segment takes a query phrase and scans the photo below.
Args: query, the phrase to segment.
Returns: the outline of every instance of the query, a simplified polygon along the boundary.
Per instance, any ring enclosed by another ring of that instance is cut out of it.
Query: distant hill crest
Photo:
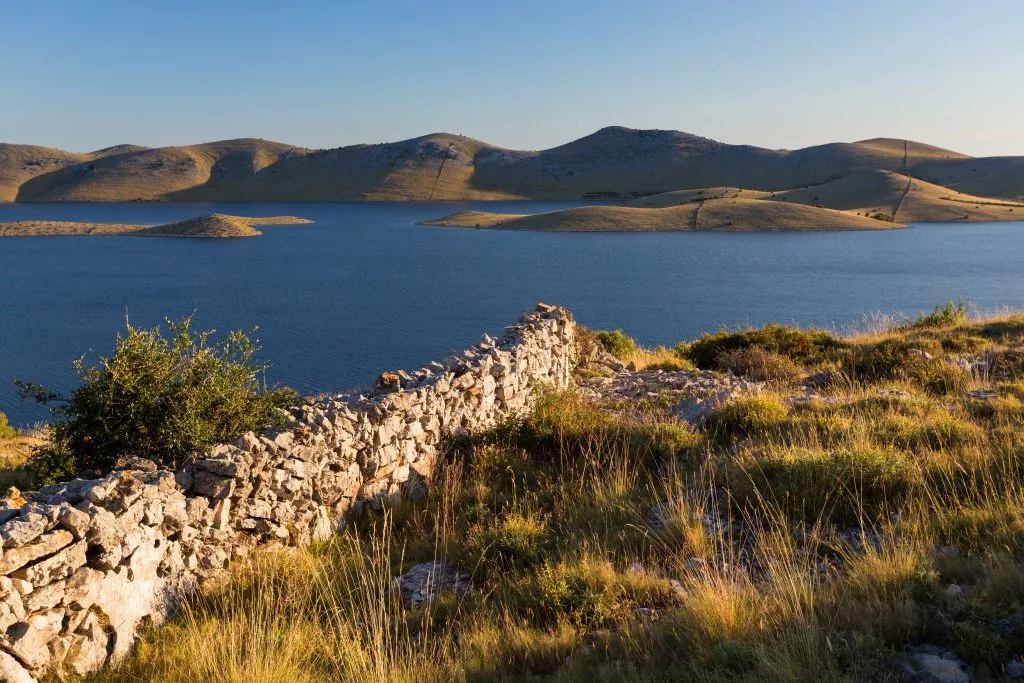
[[[832,143],[795,150],[772,150],[750,145],[734,145],[679,131],[608,126],[578,139],[541,151],[513,150],[452,133],[434,133],[399,142],[353,145],[318,151],[253,137],[190,145],[153,148],[124,144],[83,154],[29,145],[0,144],[0,201],[138,201],[465,200],[529,199],[546,200],[631,199],[688,188],[733,187],[773,192],[819,184],[867,169],[894,172],[974,196],[1016,199],[1024,197],[1024,157],[975,158],[920,142],[881,137],[850,143]]]

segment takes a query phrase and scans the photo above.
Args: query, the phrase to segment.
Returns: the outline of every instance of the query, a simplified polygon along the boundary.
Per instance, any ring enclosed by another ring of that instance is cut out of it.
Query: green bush
[[[609,353],[615,357],[621,359],[626,357],[637,350],[637,346],[634,339],[624,334],[619,328],[613,331],[598,330],[591,332],[599,344]]]
[[[0,412],[0,439],[11,439],[16,436],[16,432],[14,428],[9,425],[7,417],[4,413]]]
[[[189,453],[236,438],[246,431],[282,426],[285,418],[280,409],[294,401],[295,393],[288,389],[267,390],[261,376],[266,367],[254,361],[258,347],[245,332],[234,331],[218,342],[211,342],[212,332],[193,333],[189,317],[177,323],[168,321],[170,337],[165,337],[160,327],[147,330],[127,326],[126,332],[117,336],[113,356],[98,358],[95,365],[87,365],[84,356],[73,363],[81,384],[65,397],[31,384],[19,383],[23,395],[54,406],[50,410],[59,419],[53,427],[51,443],[36,455],[36,466],[43,483],[73,476],[95,476],[110,470],[121,458],[132,456],[147,458],[167,467],[176,468]]]
[[[788,417],[788,407],[776,396],[744,396],[731,399],[715,411],[708,420],[710,428],[717,429],[729,434],[750,436],[780,426]]]
[[[467,566],[474,569],[479,568],[487,575],[491,570],[520,569],[531,567],[539,561],[548,542],[548,528],[546,522],[535,516],[512,513],[501,519],[490,519],[470,527],[466,540]]]
[[[610,587],[597,572],[588,572],[586,567],[573,567],[566,565],[556,565],[546,564],[541,567],[536,576],[537,601],[542,613],[551,621],[566,620],[573,624],[581,626],[597,626],[608,620],[614,612],[614,594]]]
[[[916,319],[900,328],[905,330],[918,329],[952,327],[967,320],[968,314],[966,305],[960,300],[956,303],[950,300],[943,305],[937,305],[929,314],[919,314]]]
[[[826,332],[811,329],[803,330],[792,327],[772,324],[761,328],[735,332],[719,331],[713,334],[706,334],[696,341],[679,345],[677,349],[681,356],[688,358],[699,367],[707,369],[718,369],[717,362],[723,353],[757,346],[768,352],[786,357],[794,361],[803,363],[816,361],[823,357],[827,352],[848,347],[847,343]]]

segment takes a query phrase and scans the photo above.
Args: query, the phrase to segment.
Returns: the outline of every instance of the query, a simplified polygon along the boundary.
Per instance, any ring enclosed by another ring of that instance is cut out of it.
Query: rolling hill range
[[[610,127],[564,145],[541,151],[509,150],[466,137],[441,133],[399,142],[315,150],[252,138],[177,147],[151,148],[123,145],[89,153],[76,153],[26,145],[0,144],[0,201],[29,201],[458,200],[526,199],[569,200],[602,199],[625,200],[688,188],[739,187],[769,192],[821,184],[864,171],[891,171],[966,194],[1007,199],[1024,198],[1024,157],[975,158],[924,144],[882,138],[852,143],[834,143],[790,151],[727,144],[681,132]]]

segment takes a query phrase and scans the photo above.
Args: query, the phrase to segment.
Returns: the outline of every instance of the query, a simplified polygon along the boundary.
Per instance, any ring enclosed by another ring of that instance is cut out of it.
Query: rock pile
[[[418,608],[441,593],[450,592],[463,593],[469,588],[469,576],[456,570],[453,566],[441,561],[434,561],[421,563],[413,566],[405,573],[394,579],[395,586],[400,590],[403,600],[412,608]]]
[[[583,395],[591,400],[612,401],[632,401],[645,398],[663,400],[673,404],[672,413],[676,418],[693,426],[698,426],[719,406],[734,396],[757,393],[763,389],[764,383],[751,381],[729,373],[725,374],[709,371],[693,370],[675,371],[651,370],[631,371],[621,364],[609,367],[611,375],[579,379]]]
[[[497,340],[488,338],[466,351],[412,373],[386,373],[369,395],[349,394],[293,408],[287,430],[252,434],[202,453],[177,472],[161,470],[152,461],[136,459],[101,479],[66,482],[29,493],[0,510],[0,681],[30,681],[52,669],[86,673],[129,651],[141,623],[158,623],[172,612],[177,601],[198,585],[224,572],[231,560],[261,546],[280,544],[302,545],[328,536],[365,505],[378,506],[385,498],[421,495],[431,476],[440,442],[457,433],[479,431],[527,410],[537,387],[544,385],[568,387],[577,355],[576,325],[568,310],[541,304]],[[412,589],[409,599],[430,597]],[[460,577],[440,572],[442,582]]]

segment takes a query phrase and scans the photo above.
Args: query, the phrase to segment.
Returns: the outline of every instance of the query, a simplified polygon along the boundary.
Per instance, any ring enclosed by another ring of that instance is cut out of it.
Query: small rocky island
[[[217,238],[254,237],[262,234],[254,225],[285,225],[314,223],[309,219],[293,216],[247,217],[215,213],[173,223],[158,225],[120,224],[35,220],[0,223],[0,237],[19,236],[61,236],[118,235],[168,237]]]

